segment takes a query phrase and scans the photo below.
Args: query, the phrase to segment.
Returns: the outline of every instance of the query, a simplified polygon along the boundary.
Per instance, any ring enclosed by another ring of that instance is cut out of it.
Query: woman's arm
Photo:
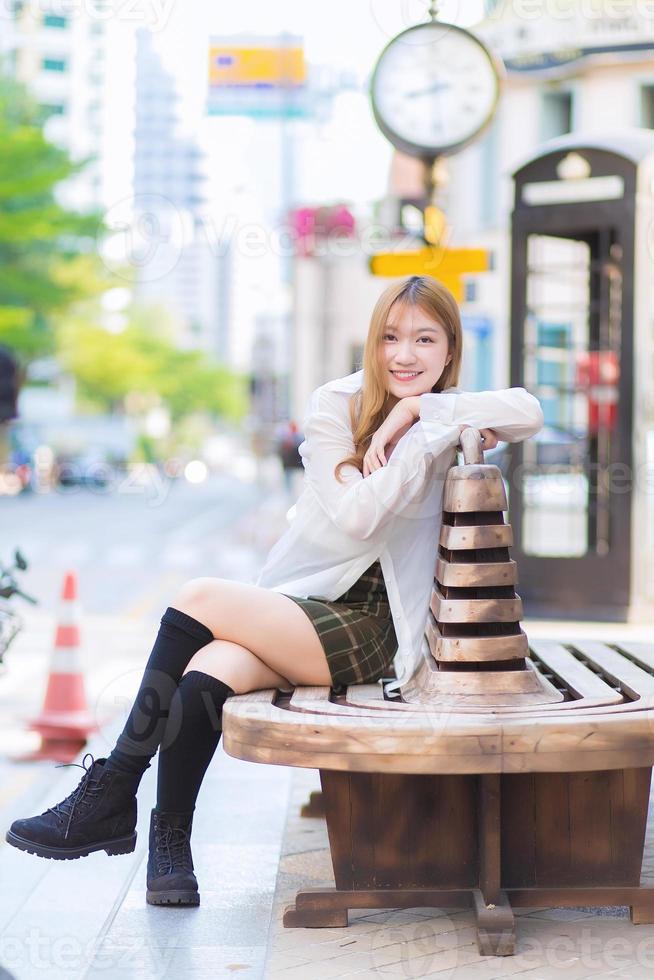
[[[318,391],[312,403],[313,409],[304,423],[305,440],[300,447],[307,480],[327,514],[336,526],[354,538],[367,539],[408,506],[422,491],[428,478],[428,460],[458,445],[461,426],[436,420],[422,420],[400,438],[387,464],[364,477],[354,465],[347,465],[341,469],[342,483],[338,482],[334,473],[336,465],[355,451],[351,429],[334,404],[326,393]]]
[[[439,421],[447,425],[468,425],[475,428],[491,428],[502,441],[515,442],[529,438],[541,429],[544,422],[543,413],[538,399],[521,386],[496,391],[427,393],[419,396],[419,416],[422,421],[429,422]]]

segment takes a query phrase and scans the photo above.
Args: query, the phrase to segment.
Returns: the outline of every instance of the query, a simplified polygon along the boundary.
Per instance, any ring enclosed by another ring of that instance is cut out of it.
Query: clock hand
[[[425,89],[415,90],[405,93],[406,96],[411,97],[416,97],[421,95],[434,93],[442,90],[451,88],[451,84],[444,82],[436,82]]]

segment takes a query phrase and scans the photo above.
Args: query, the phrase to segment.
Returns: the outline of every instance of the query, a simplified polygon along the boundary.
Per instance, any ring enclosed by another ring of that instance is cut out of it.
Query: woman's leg
[[[83,856],[97,849],[117,854],[134,849],[136,808],[135,795],[139,780],[163,737],[171,702],[184,671],[194,669],[220,681],[236,693],[274,686],[331,684],[331,679],[323,648],[309,619],[300,607],[285,595],[251,585],[222,579],[204,578],[189,580],[165,613],[137,697],[123,732],[108,760],[94,760],[77,788],[68,798],[39,816],[13,822],[6,839],[15,846],[43,856],[67,858]],[[194,659],[206,647],[206,654],[191,667]],[[215,643],[211,638],[217,636],[225,642]]]
[[[163,735],[171,702],[184,669],[195,652],[212,640],[212,634],[204,625],[176,608],[169,607],[165,612],[133,706],[124,729],[109,759],[94,759],[89,753],[84,759],[84,774],[77,787],[68,797],[38,816],[14,821],[6,836],[8,842],[19,848],[44,857],[67,859],[84,856],[98,850],[106,850],[110,855],[134,850],[137,809],[136,794],[140,780]]]
[[[200,650],[188,665],[173,698],[165,731],[158,755],[157,810],[191,813],[194,809],[203,778],[218,745],[222,731],[222,710],[225,700],[232,694],[252,690],[288,686],[285,678],[273,671],[245,648],[228,641],[217,640]],[[216,671],[239,676],[236,691],[217,676]]]
[[[184,670],[193,655],[200,649],[213,640],[213,634],[205,625],[173,606],[168,606],[161,619],[160,627],[132,707],[124,727],[106,763],[109,768],[138,776],[143,774],[160,743],[166,726],[170,705]]]
[[[287,688],[292,684],[321,685],[332,684],[323,647],[311,622],[302,609],[287,596],[254,586],[217,579],[200,579],[189,582],[173,601],[196,619],[203,618],[210,629],[216,629],[220,617],[222,635],[240,636],[243,640],[220,638],[205,645],[190,658],[173,699],[158,758],[157,810],[192,813],[204,775],[218,744],[222,730],[222,707],[228,695],[269,688]]]
[[[200,901],[197,879],[194,872],[190,841],[195,805],[204,776],[218,745],[222,731],[222,708],[229,694],[273,687],[287,687],[290,682],[312,684],[331,683],[324,651],[312,624],[304,612],[288,597],[264,589],[220,580],[207,579],[189,583],[173,601],[217,628],[213,615],[222,617],[221,632],[242,636],[261,650],[285,672],[280,673],[241,643],[228,639],[218,639],[202,647],[189,661],[173,698],[158,758],[157,802],[151,818],[146,901],[156,905],[197,905]],[[256,616],[247,611],[256,608]]]
[[[332,681],[322,643],[311,621],[302,608],[291,599],[276,591],[249,584],[217,578],[196,578],[188,581],[173,598],[172,605],[206,625],[218,642],[208,644],[196,653],[185,669],[205,670],[227,683],[237,693],[275,686],[307,685],[324,686],[331,685]],[[280,678],[289,683],[280,684]]]

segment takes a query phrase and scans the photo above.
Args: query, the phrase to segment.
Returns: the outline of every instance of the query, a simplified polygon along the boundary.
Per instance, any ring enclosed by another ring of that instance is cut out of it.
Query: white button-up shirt
[[[354,465],[342,467],[340,484],[334,474],[335,465],[355,451],[349,415],[349,398],[362,386],[363,370],[320,386],[312,393],[303,425],[305,440],[299,448],[305,470],[304,489],[288,515],[290,526],[272,548],[255,584],[301,598],[316,596],[333,601],[347,591],[376,559],[380,560],[398,643],[394,664],[397,678],[386,689],[395,691],[412,677],[428,647],[425,634],[438,550],[444,480],[455,458],[462,423],[477,428],[492,428],[502,441],[517,442],[537,433],[544,423],[540,402],[523,388],[467,393],[457,389],[420,395],[420,417],[397,443],[385,465],[364,477]]]

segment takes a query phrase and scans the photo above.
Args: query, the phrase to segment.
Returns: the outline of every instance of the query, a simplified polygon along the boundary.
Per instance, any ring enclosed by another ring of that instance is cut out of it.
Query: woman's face
[[[452,357],[449,351],[447,335],[442,325],[419,307],[411,305],[394,305],[390,311],[386,327],[382,334],[381,349],[382,364],[386,372],[387,386],[390,393],[398,398],[417,395],[429,392],[439,379]]]

